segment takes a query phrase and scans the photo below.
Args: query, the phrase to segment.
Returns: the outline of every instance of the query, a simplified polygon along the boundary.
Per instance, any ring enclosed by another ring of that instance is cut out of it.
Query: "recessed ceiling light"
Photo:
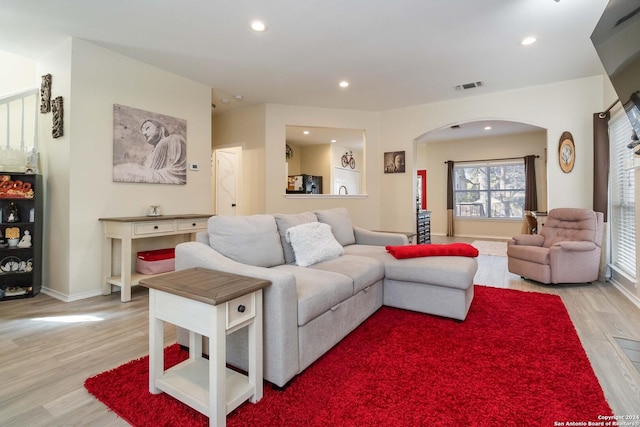
[[[250,23],[251,29],[257,32],[262,32],[266,30],[266,26],[263,21],[257,20],[255,20]]]
[[[335,143],[338,141],[335,139],[331,139],[330,143],[331,141],[331,143]]]
[[[244,99],[244,96],[242,95],[235,95],[232,97],[236,100],[241,101]]]
[[[524,38],[521,42],[521,45],[526,46],[526,45],[530,45],[536,42],[537,41],[536,37],[530,36],[532,37],[528,37]]]
[[[224,98],[222,98],[221,101],[223,104],[229,104],[230,101],[228,99]]]
[[[492,127],[490,126],[486,126],[485,125],[484,130],[488,130],[487,131],[492,129]]]
[[[349,82],[345,80],[339,82],[339,86],[342,88],[347,88],[349,86]]]
[[[307,130],[306,130],[304,131],[303,132],[304,135],[308,135],[311,133]]]

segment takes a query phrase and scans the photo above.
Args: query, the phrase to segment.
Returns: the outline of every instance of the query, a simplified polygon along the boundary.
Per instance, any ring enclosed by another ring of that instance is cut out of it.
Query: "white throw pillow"
[[[328,224],[316,222],[312,222],[295,226],[288,229],[286,233],[287,239],[292,245],[297,265],[305,267],[340,256],[344,253],[344,249],[335,238]]]

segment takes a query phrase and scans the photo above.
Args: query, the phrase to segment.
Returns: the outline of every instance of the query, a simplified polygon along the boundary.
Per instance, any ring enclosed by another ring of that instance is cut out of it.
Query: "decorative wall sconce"
[[[53,100],[51,109],[53,114],[52,121],[52,134],[53,138],[58,138],[63,136],[63,99],[60,95]]]
[[[51,74],[46,74],[41,77],[41,81],[40,96],[41,96],[40,111],[42,114],[47,113],[51,111],[51,88],[52,78]]]

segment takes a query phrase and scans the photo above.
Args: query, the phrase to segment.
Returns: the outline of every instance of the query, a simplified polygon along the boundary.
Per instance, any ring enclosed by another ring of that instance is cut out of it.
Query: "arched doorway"
[[[432,211],[431,220],[431,235],[446,235],[447,227],[446,203],[447,199],[447,168],[445,162],[450,160],[472,164],[482,164],[506,162],[530,155],[536,155],[536,184],[538,196],[538,210],[546,210],[547,190],[546,152],[547,140],[546,129],[531,124],[502,120],[478,120],[461,123],[454,123],[426,133],[416,138],[416,170],[427,170],[428,178],[426,188],[427,210]],[[456,237],[505,239],[522,232],[522,219],[506,218],[493,218],[487,214],[487,209],[478,207],[476,214],[463,215],[456,211],[453,219]]]

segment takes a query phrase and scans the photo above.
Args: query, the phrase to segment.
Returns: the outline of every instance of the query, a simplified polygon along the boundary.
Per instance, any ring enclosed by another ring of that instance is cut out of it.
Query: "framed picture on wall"
[[[395,151],[393,152],[384,152],[384,173],[405,173],[405,151]]]
[[[571,132],[563,132],[560,138],[559,146],[558,150],[559,162],[561,168],[563,172],[567,173],[571,172],[574,166],[575,160],[575,147],[573,138]]]
[[[114,104],[113,182],[165,184],[186,184],[187,146],[186,132],[187,128],[186,120],[121,105]]]

